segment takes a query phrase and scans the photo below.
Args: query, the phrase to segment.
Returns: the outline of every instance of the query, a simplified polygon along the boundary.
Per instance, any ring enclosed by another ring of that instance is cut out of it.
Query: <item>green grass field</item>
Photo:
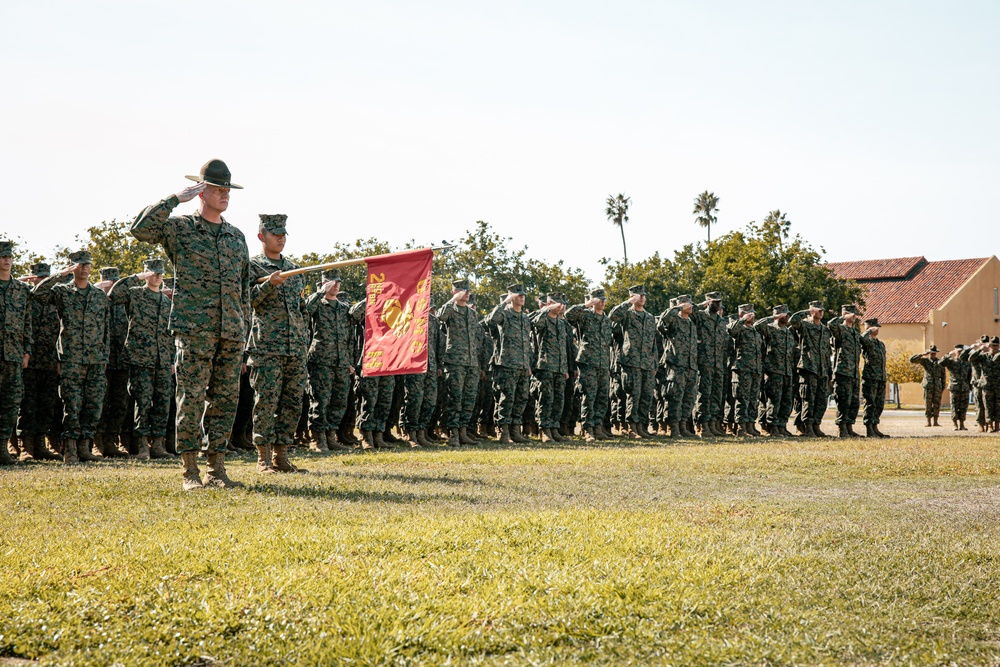
[[[248,484],[247,490],[183,493],[175,464],[22,465],[0,471],[3,512],[0,555],[0,665],[27,658],[44,664],[143,665],[350,664],[354,665],[769,664],[1000,664],[1000,495],[997,438],[934,438],[877,441],[767,441],[685,444],[508,447],[297,457],[310,474],[261,478],[248,458],[230,462],[230,476]]]

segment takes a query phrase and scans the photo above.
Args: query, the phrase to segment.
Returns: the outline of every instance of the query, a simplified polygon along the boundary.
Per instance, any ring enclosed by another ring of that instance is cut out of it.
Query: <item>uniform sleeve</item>
[[[504,312],[503,312],[506,307],[503,303],[495,307],[490,313],[486,320],[492,324],[502,324],[504,317]]]
[[[130,232],[138,241],[162,245],[172,261],[176,244],[176,228],[174,223],[170,218],[170,213],[179,203],[176,195],[172,195],[146,208],[136,217],[130,228]]]
[[[113,305],[123,305],[128,307],[131,301],[131,288],[139,286],[142,281],[136,276],[133,275],[122,278],[116,282],[109,291],[107,295]]]
[[[608,316],[611,321],[615,323],[621,323],[624,319],[631,305],[628,301],[626,301],[614,307],[610,312]]]
[[[32,355],[33,351],[33,342],[32,307],[32,300],[26,297],[22,319],[24,324],[22,341],[24,354]]]
[[[36,285],[32,292],[33,298],[42,303],[51,303],[61,310],[61,300],[58,291],[53,291],[53,288],[61,277],[57,274],[53,274]]]

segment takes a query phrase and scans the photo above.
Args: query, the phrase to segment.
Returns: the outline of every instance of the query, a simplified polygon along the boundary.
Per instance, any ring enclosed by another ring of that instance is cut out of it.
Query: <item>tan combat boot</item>
[[[423,446],[419,440],[419,429],[408,429],[404,432],[407,437],[406,441],[411,448],[420,448]]]
[[[552,440],[558,443],[565,442],[568,438],[562,435],[559,428],[550,428],[549,431]]]
[[[53,460],[60,461],[62,460],[62,456],[49,448],[47,444],[45,436],[40,434],[35,436],[35,451],[34,455],[36,459],[45,460]]]
[[[64,464],[76,464],[80,463],[78,455],[78,441],[75,439],[64,439],[64,453],[63,460]],[[6,451],[6,443],[4,448]]]
[[[165,436],[158,436],[150,438],[150,457],[153,459],[160,459],[171,458],[174,456],[165,450]]]
[[[500,434],[498,438],[498,442],[502,444],[512,444],[512,441],[510,437],[510,429],[509,425],[500,425]]]
[[[257,472],[263,474],[272,474],[277,472],[271,465],[272,458],[271,445],[257,445],[256,450],[258,454],[257,468]]]
[[[450,428],[449,431],[449,437],[447,442],[447,446],[452,447],[458,447],[461,443],[458,428]]]
[[[272,466],[278,473],[305,473],[309,471],[295,466],[287,459],[288,445],[274,445],[272,448]]]
[[[92,450],[93,444],[93,440],[89,438],[84,438],[77,441],[77,453],[81,462],[93,462],[100,461],[101,458],[93,455]]]
[[[191,452],[185,452],[181,454],[182,459],[183,475],[183,490],[188,491],[204,488],[200,476],[200,472],[197,462],[199,452],[195,451]]]
[[[384,439],[383,432],[377,431],[372,431],[372,438],[375,448],[380,449],[391,449],[392,445],[387,443]]]
[[[372,431],[363,430],[361,431],[363,438],[361,445],[362,450],[372,450],[374,447],[374,441]]]
[[[12,465],[16,462],[11,455],[8,446],[8,439],[4,439],[0,441],[0,465]]]
[[[330,451],[346,451],[350,449],[350,447],[340,441],[336,430],[331,429],[326,432],[326,440],[327,446]]]
[[[469,437],[467,431],[467,427],[460,427],[458,430],[458,436],[460,445],[474,445],[479,443]]]
[[[313,436],[308,447],[309,451],[320,453],[329,451],[327,440],[327,435],[325,431],[320,431],[318,432],[314,431],[312,435]]]
[[[144,435],[140,435],[139,446],[135,459],[143,461],[149,461],[151,458],[150,443],[151,437]]]
[[[515,424],[511,426],[510,436],[512,440],[516,443],[524,444],[532,442],[531,439],[525,436],[522,431],[522,425]]]
[[[583,429],[585,442],[590,443],[596,442],[596,437],[594,433],[594,428],[590,426],[584,426]]]
[[[207,454],[206,476],[202,485],[208,488],[224,488],[228,489],[242,487],[245,485],[232,480],[228,477],[224,463],[225,456],[225,452],[212,452]]]
[[[416,434],[416,440],[421,446],[426,447],[433,446],[433,443],[426,438],[426,431],[423,429],[417,429]]]
[[[551,434],[551,430],[547,428],[541,428],[541,441],[544,443],[548,443],[553,441],[553,438]]]

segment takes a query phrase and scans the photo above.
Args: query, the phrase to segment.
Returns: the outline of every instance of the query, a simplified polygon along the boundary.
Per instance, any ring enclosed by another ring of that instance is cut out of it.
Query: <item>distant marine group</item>
[[[139,275],[121,276],[115,267],[101,268],[98,283],[90,284],[92,259],[86,249],[70,254],[71,266],[54,273],[44,262],[31,265],[31,275],[12,280],[12,243],[0,240],[0,320],[4,323],[0,363],[0,461],[58,459],[68,463],[132,456],[140,459],[182,457],[184,489],[241,487],[226,474],[226,452],[255,448],[260,474],[304,472],[289,460],[289,447],[301,443],[313,451],[474,445],[488,438],[504,443],[560,442],[579,433],[586,440],[669,438],[787,436],[827,437],[820,428],[832,394],[839,437],[863,437],[854,430],[863,400],[866,437],[887,438],[879,428],[886,390],[886,353],[877,319],[865,319],[851,303],[829,320],[822,300],[795,314],[781,304],[759,319],[754,304],[743,304],[727,317],[721,293],[676,296],[659,316],[647,312],[644,286],[630,286],[628,299],[606,311],[606,291],[594,287],[583,303],[570,305],[563,293],[548,293],[528,313],[524,286],[512,283],[502,301],[480,314],[470,281],[455,279],[451,299],[430,312],[426,373],[366,378],[361,369],[366,299],[350,303],[338,270],[324,271],[315,293],[305,297],[305,276],[284,274],[298,267],[283,255],[288,217],[278,214],[261,215],[258,230],[263,252],[250,258],[243,233],[222,219],[233,185],[225,162],[211,159],[186,189],[142,210],[130,227],[136,239],[162,246],[174,268],[172,288],[163,286],[164,259],[149,259]],[[927,426],[938,425],[943,388],[949,388],[954,429],[963,431],[972,391],[980,432],[1000,430],[1000,338],[984,338],[941,355],[936,347],[909,360],[923,368]],[[173,217],[173,208],[198,196],[198,213]],[[198,466],[200,454],[208,461],[204,479]]]

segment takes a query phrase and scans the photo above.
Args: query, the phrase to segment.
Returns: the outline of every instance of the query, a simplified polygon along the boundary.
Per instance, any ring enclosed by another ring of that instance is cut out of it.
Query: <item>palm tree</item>
[[[696,197],[693,213],[696,217],[696,221],[700,226],[705,227],[708,231],[708,242],[711,243],[711,225],[718,221],[713,214],[719,212],[717,206],[720,199],[713,193],[706,191]]]
[[[778,208],[773,211],[769,212],[764,221],[765,224],[774,224],[778,228],[776,229],[779,246],[779,250],[783,250],[783,239],[788,238],[791,223],[786,217],[786,213],[781,212]]]
[[[606,215],[609,221],[620,228],[622,237],[624,258],[624,262],[627,266],[627,251],[624,232],[624,223],[628,221],[628,209],[631,202],[630,198],[621,193],[616,196],[609,195],[606,201]]]

